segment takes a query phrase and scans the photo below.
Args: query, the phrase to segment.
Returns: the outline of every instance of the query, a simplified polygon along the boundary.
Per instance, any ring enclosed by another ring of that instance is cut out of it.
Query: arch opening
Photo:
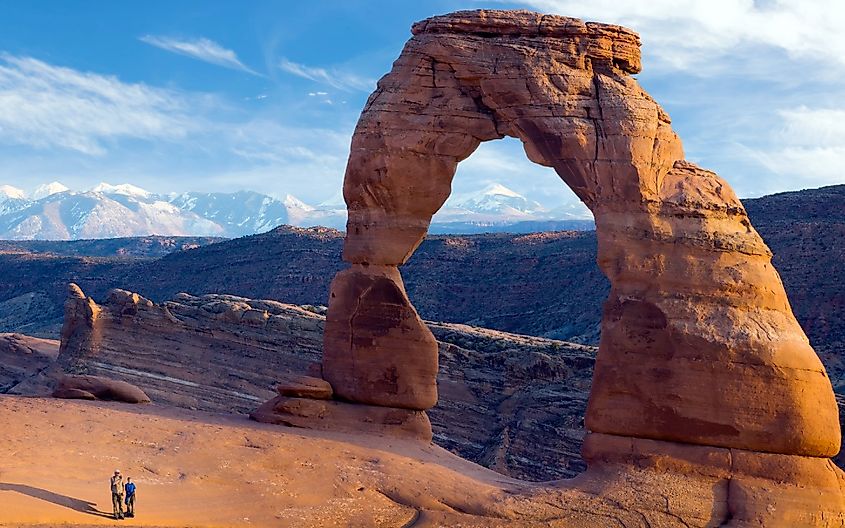
[[[576,195],[561,180],[553,169],[539,165],[528,160],[522,144],[518,139],[506,136],[502,139],[483,142],[468,158],[458,164],[449,197],[441,208],[434,214],[429,234],[445,234],[495,232],[526,232],[530,224],[533,231],[538,226],[564,226],[556,229],[592,229],[593,216]]]

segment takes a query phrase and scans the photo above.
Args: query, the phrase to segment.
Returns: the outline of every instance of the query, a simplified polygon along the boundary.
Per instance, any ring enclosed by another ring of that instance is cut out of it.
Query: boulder
[[[83,375],[71,375],[60,378],[52,397],[70,399],[81,399],[111,401],[117,401],[127,403],[150,403],[150,399],[141,389],[127,382],[109,379],[97,376]]]
[[[275,389],[281,396],[327,400],[332,398],[333,392],[331,385],[323,379],[309,376],[292,374],[288,374],[281,376],[281,380]]]
[[[272,424],[357,434],[361,433],[395,437],[428,443],[432,440],[431,424],[426,413],[422,411],[316,399],[279,396],[262,405],[249,415],[254,421]]]

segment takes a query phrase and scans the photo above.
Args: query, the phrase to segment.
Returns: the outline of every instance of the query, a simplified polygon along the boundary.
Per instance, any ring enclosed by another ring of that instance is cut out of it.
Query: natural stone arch
[[[639,38],[625,28],[527,12],[475,11],[435,17],[414,25],[412,39],[369,99],[355,131],[343,189],[349,212],[344,258],[352,266],[338,274],[332,285],[324,345],[323,374],[342,399],[375,405],[424,410],[436,404],[437,345],[433,337],[417,315],[404,290],[399,270],[424,237],[432,216],[447,199],[456,166],[484,141],[510,136],[521,139],[530,160],[553,168],[592,211],[596,220],[599,265],[613,286],[604,310],[600,346],[586,420],[590,432],[786,454],[828,457],[838,453],[840,441],[836,405],[828,377],[793,315],[768,251],[730,187],[718,176],[684,161],[681,143],[672,130],[669,118],[630,75],[640,70]]]

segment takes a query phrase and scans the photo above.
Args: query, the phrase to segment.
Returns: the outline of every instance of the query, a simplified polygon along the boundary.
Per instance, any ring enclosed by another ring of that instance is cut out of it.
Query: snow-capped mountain
[[[281,224],[289,223],[288,211],[283,202],[272,197],[251,191],[241,191],[233,193],[212,193],[190,192],[173,195],[169,197],[169,202],[183,211],[190,212],[224,227],[227,236],[236,237],[268,231]]]
[[[5,211],[0,215],[0,238],[18,240],[39,239],[64,240],[124,237],[155,234],[224,236],[223,228],[197,215],[187,214],[165,201],[153,200],[146,202],[119,195],[109,195],[99,192],[78,192],[66,191],[51,194],[39,200],[23,201],[17,209]]]
[[[150,198],[153,194],[139,187],[129,184],[112,185],[106,182],[102,182],[90,190],[92,192],[106,194],[115,194],[135,197],[145,199]]]
[[[511,217],[524,217],[546,212],[545,208],[541,205],[498,183],[493,183],[478,192],[455,196],[446,203],[447,207],[488,215]]]
[[[31,200],[40,200],[52,195],[68,191],[71,190],[59,182],[56,181],[38,186],[33,192],[31,196]]]
[[[87,191],[72,191],[57,181],[38,187],[31,195],[13,186],[0,186],[0,239],[46,239],[59,240],[143,236],[152,234],[174,236],[218,236],[230,238],[265,232],[283,224],[305,227],[322,226],[345,229],[346,212],[341,193],[313,206],[289,194],[282,199],[251,191],[225,192],[190,192],[164,195],[152,193],[134,185],[101,183]],[[434,217],[431,232],[466,233],[515,229],[542,229],[547,222],[549,229],[584,229],[590,227],[589,213],[582,209],[564,206],[550,210],[500,184],[493,184],[476,192],[453,196]]]
[[[24,190],[14,187],[10,185],[0,185],[0,203],[4,202],[11,199],[16,200],[22,200],[26,198],[26,193]]]

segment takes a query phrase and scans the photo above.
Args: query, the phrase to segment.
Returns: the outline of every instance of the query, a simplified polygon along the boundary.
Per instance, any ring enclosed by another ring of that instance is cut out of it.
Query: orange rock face
[[[438,346],[435,338],[420,318],[408,299],[398,269],[394,266],[355,266],[336,275],[331,287],[331,299],[326,325],[322,374],[340,397],[363,403],[421,410],[431,408],[438,401],[435,381],[438,365]]]
[[[626,28],[522,11],[473,11],[435,17],[415,24],[412,38],[367,103],[356,129],[343,186],[349,214],[343,258],[353,266],[339,274],[332,288],[325,338],[323,371],[339,396],[369,404],[424,409],[434,403],[437,350],[405,295],[398,270],[422,240],[433,215],[448,198],[456,166],[484,141],[510,136],[520,139],[530,160],[553,169],[593,212],[596,220],[600,266],[613,285],[605,306],[600,347],[585,425],[595,433],[778,454],[825,458],[837,454],[840,444],[837,409],[828,376],[793,315],[767,247],[751,225],[741,203],[723,179],[684,160],[683,149],[667,115],[630,75],[640,70],[639,38]]]

